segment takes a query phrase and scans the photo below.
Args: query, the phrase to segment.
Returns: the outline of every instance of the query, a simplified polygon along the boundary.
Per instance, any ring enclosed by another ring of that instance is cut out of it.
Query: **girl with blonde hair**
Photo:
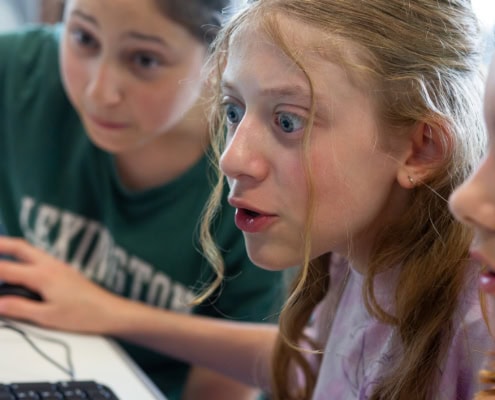
[[[274,271],[301,266],[280,319],[279,330],[232,335],[230,342],[216,347],[214,365],[220,365],[224,346],[237,354],[236,368],[223,370],[246,381],[260,379],[271,359],[273,399],[471,399],[477,388],[476,376],[489,335],[482,318],[477,291],[477,266],[467,259],[472,233],[450,215],[446,199],[474,168],[481,157],[485,140],[481,117],[481,77],[477,22],[468,0],[368,0],[263,0],[254,2],[225,28],[216,41],[213,63],[218,94],[214,110],[216,151],[221,172],[216,193],[220,193],[225,175],[230,187],[229,203],[236,208],[236,225],[243,231],[250,259],[260,267]],[[218,198],[212,198],[203,230],[205,247],[219,274],[222,269],[206,227],[214,217]]]

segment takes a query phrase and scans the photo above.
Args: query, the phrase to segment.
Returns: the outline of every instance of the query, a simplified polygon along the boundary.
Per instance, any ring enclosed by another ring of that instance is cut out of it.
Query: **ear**
[[[445,158],[449,141],[449,136],[445,129],[441,126],[435,126],[422,122],[414,127],[407,144],[403,159],[403,165],[399,168],[397,178],[400,185],[405,188],[411,189],[419,185],[426,180],[433,170],[440,165]]]

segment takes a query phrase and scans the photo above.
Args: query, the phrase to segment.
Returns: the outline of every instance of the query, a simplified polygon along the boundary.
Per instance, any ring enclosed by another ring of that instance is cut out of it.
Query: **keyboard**
[[[0,384],[0,400],[78,400],[82,399],[87,400],[120,400],[111,389],[104,385],[93,381],[79,381],[66,381],[53,383],[49,382],[36,382],[20,383]]]

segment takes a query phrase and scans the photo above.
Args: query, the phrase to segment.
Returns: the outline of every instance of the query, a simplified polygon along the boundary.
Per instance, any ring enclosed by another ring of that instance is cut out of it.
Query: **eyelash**
[[[306,119],[296,114],[291,112],[287,112],[283,111],[284,112],[278,112],[275,116],[276,118],[274,122],[284,133],[292,133],[301,131],[305,127],[306,123]],[[294,121],[298,126],[294,128],[291,132],[288,132],[284,130],[283,123],[281,120],[282,117],[285,117],[288,116],[293,120],[289,122],[291,123],[290,124],[294,125]]]
[[[147,51],[138,50],[140,51],[131,51],[124,53],[123,60],[139,75],[149,75],[155,72],[156,69],[166,65],[162,57]],[[78,51],[88,55],[98,51],[100,49],[100,45],[95,37],[85,29],[79,27],[71,29],[70,34],[74,43],[76,46]]]
[[[223,107],[226,120],[227,124],[232,126],[237,125],[241,122],[243,117],[244,117],[245,112],[243,108],[238,105],[234,103],[228,102],[224,102],[222,105]],[[232,121],[229,117],[229,112],[234,110],[234,108],[238,110],[242,110],[242,116],[240,116],[238,121]]]
[[[93,36],[84,29],[77,28],[75,29],[71,29],[70,33],[73,40],[76,45],[80,48],[87,50],[91,50],[98,49],[99,45]]]
[[[299,137],[302,133],[306,125],[306,118],[292,112],[282,111],[275,113],[273,123],[284,136],[290,135]],[[233,102],[225,101],[222,104],[224,112],[226,124],[229,132],[230,133],[236,129],[237,125],[241,122],[244,117],[245,111],[241,106]],[[286,122],[289,123],[290,132],[286,130],[287,126]],[[286,118],[289,117],[289,121],[283,121],[283,118]],[[236,115],[230,114],[234,111],[238,111]]]
[[[160,58],[156,56],[149,53],[143,52],[138,52],[131,54],[130,58],[131,62],[139,68],[147,69],[151,69],[159,67],[163,65],[163,63]]]

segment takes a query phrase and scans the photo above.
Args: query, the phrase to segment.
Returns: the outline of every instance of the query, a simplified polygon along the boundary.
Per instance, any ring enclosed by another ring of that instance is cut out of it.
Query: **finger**
[[[25,240],[20,238],[10,237],[0,236],[0,255],[6,255],[10,256],[20,261],[31,263],[35,262],[41,258],[39,257],[45,257],[47,253],[37,248]]]
[[[0,297],[0,315],[5,317],[33,322],[37,324],[43,324],[42,318],[46,304],[36,301],[17,296],[8,295]]]
[[[39,292],[44,285],[43,284],[44,280],[42,274],[38,273],[38,268],[28,268],[25,264],[21,264],[15,261],[10,261],[2,260],[0,263],[0,281],[4,281],[10,284],[26,286],[25,287],[34,291]]]

